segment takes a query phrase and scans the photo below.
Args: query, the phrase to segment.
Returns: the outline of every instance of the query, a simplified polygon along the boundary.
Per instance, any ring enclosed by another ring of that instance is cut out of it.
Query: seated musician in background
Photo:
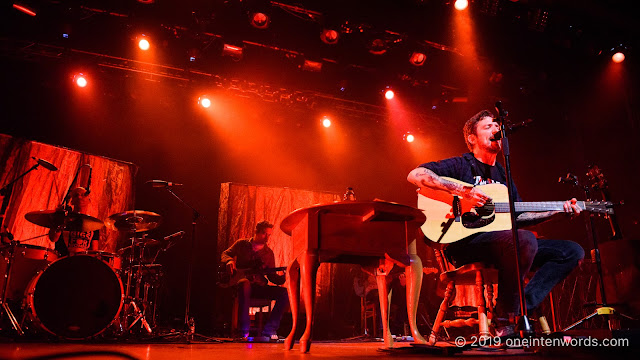
[[[468,200],[476,206],[482,206],[492,199],[475,186],[491,183],[507,184],[503,166],[495,161],[502,148],[502,142],[493,138],[500,128],[490,111],[484,110],[476,114],[465,123],[463,131],[466,143],[471,152],[458,157],[421,164],[409,174],[407,180],[421,189],[441,190]],[[482,262],[495,266],[499,271],[499,290],[494,320],[497,336],[508,336],[514,334],[514,326],[505,319],[515,317],[520,311],[515,261],[515,249],[512,239],[512,230],[477,233],[448,245],[445,251],[446,256],[457,266],[475,262]],[[580,245],[572,241],[539,239],[530,231],[519,229],[519,257],[520,270],[523,277],[534,267],[538,269],[525,288],[525,297],[528,310],[536,308],[556,285],[570,273],[584,256],[584,250]],[[518,227],[535,225],[557,215],[563,211],[549,211],[545,212],[525,212],[517,214]],[[581,209],[576,205],[576,198],[564,202],[564,213],[579,215]],[[448,180],[442,177],[454,178],[473,186],[467,186]],[[515,201],[521,201],[514,184],[513,186]]]
[[[61,256],[65,256],[75,252],[90,250],[98,250],[99,241],[99,231],[77,232],[79,231],[65,231],[53,229],[49,233],[49,237],[50,241],[55,243],[55,249]],[[87,215],[88,209],[91,202],[86,189],[82,187],[75,187],[70,194],[70,204],[72,211]]]
[[[249,301],[251,297],[271,299],[276,301],[270,316],[262,331],[262,336],[277,340],[277,331],[283,314],[289,303],[287,291],[284,287],[268,285],[268,280],[277,285],[283,285],[286,277],[267,270],[275,268],[275,259],[273,251],[268,247],[267,242],[272,234],[274,225],[266,221],[261,221],[256,225],[254,237],[247,239],[238,240],[221,254],[221,262],[226,265],[227,271],[233,276],[239,271],[247,269],[257,270],[257,276],[249,276],[240,280],[237,285],[238,301],[238,325],[244,339],[249,336],[250,321],[249,316]],[[267,273],[267,278],[260,271]]]

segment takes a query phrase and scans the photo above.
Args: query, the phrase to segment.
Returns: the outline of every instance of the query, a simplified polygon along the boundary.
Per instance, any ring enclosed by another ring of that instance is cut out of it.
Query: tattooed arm
[[[536,225],[551,219],[556,216],[554,215],[561,214],[578,215],[582,209],[577,205],[577,201],[574,197],[573,199],[566,201],[563,206],[564,211],[557,211],[535,212],[526,212],[522,213],[517,216],[516,220],[519,226],[524,227]]]
[[[418,167],[410,172],[407,178],[408,181],[420,188],[428,188],[445,191],[454,195],[460,196],[466,199],[474,201],[476,206],[481,206],[491,198],[477,188],[469,186],[465,186],[445,179],[437,175],[432,171],[423,167]]]

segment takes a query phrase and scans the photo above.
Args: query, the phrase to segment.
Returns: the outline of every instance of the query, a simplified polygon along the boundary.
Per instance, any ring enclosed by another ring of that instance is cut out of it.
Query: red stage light
[[[86,78],[82,73],[79,73],[75,75],[73,80],[75,84],[79,87],[83,88],[87,86],[88,84],[88,82]]]
[[[329,44],[336,44],[338,41],[339,37],[339,33],[335,30],[330,29],[326,29],[322,31],[321,35],[321,39],[324,43]]]
[[[264,13],[260,12],[256,12],[251,15],[251,25],[259,29],[265,29],[268,27],[270,19],[268,15]]]
[[[406,133],[405,140],[410,143],[414,141],[415,139],[414,135],[413,135],[409,133],[407,135]]]
[[[620,52],[616,52],[612,57],[612,60],[616,63],[620,63],[625,60],[625,56],[624,53]]]
[[[460,11],[465,10],[468,6],[468,0],[456,0],[454,4],[455,9],[460,10]]]
[[[144,37],[139,40],[138,45],[140,49],[145,51],[149,49],[150,47],[150,42]]]
[[[385,98],[388,100],[389,100],[393,99],[395,95],[393,91],[391,89],[387,89],[384,94]]]
[[[327,117],[325,116],[323,119],[322,123],[325,128],[329,128],[331,125],[331,120]]]
[[[426,54],[419,52],[413,52],[409,60],[412,65],[419,66],[423,65],[425,62],[427,57]]]

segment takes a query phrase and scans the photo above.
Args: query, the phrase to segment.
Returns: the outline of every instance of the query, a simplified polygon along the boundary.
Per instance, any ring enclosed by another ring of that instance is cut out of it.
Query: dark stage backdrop
[[[6,211],[3,225],[22,243],[47,247],[53,247],[47,236],[49,229],[32,223],[25,219],[25,213],[40,210],[52,210],[61,204],[67,191],[71,185],[77,170],[84,164],[90,164],[92,168],[91,201],[87,214],[103,221],[110,215],[131,209],[134,202],[134,182],[137,166],[133,164],[59,147],[0,134],[0,184],[7,184],[37,163],[32,157],[46,159],[60,170],[52,171],[39,167],[14,183]],[[103,227],[100,231],[100,250],[115,252],[122,233]],[[89,171],[85,166],[73,187],[80,186],[86,187]]]

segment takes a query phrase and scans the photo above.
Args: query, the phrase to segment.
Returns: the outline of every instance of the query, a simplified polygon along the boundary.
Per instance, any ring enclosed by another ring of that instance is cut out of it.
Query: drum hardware
[[[37,162],[24,172],[0,188],[0,194],[3,198],[0,208],[0,227],[3,231],[0,234],[0,241],[4,243],[9,240],[10,252],[5,269],[4,282],[0,296],[0,304],[2,309],[0,311],[0,320],[4,314],[8,317],[12,327],[19,335],[25,335],[21,327],[7,303],[7,293],[11,278],[12,271],[12,259],[14,250],[17,243],[13,241],[13,236],[4,225],[4,216],[10,200],[13,189],[13,185],[19,180],[32,171],[37,169],[40,166],[50,171],[57,171],[58,168],[46,160],[33,157],[31,158]]]
[[[12,311],[7,302],[8,288],[11,280],[12,268],[12,260],[16,242],[13,240],[10,246],[10,251],[9,256],[7,259],[6,272],[4,278],[4,283],[2,287],[2,293],[0,298],[0,302],[2,306],[2,310],[9,320],[13,329],[21,336],[23,336],[24,332]]]
[[[13,328],[19,335],[24,335],[23,329],[11,309],[9,300],[18,303],[22,300],[26,289],[33,276],[44,269],[49,264],[57,259],[58,255],[55,251],[48,248],[33,245],[21,244],[17,241],[13,241],[10,245],[0,248],[0,275],[3,279],[2,290],[0,301],[5,312]]]
[[[154,332],[147,319],[147,309],[145,299],[140,297],[140,293],[143,277],[141,266],[145,264],[144,257],[144,250],[146,246],[159,243],[158,240],[148,239],[144,233],[141,238],[136,237],[136,233],[143,232],[154,229],[159,226],[162,220],[162,216],[153,212],[137,210],[131,210],[109,216],[105,222],[108,228],[118,231],[131,232],[131,245],[119,250],[120,255],[130,250],[128,256],[128,268],[126,271],[125,307],[122,315],[121,330],[123,335],[130,333],[135,325],[139,322],[143,329],[150,334]],[[136,249],[140,249],[136,257]],[[134,294],[130,294],[133,286]],[[155,309],[152,314],[155,316]],[[130,318],[134,318],[129,322]]]
[[[25,219],[33,224],[52,229],[82,232],[90,232],[98,230],[104,226],[103,221],[91,216],[76,212],[58,209],[59,210],[43,210],[33,211],[25,214]]]

